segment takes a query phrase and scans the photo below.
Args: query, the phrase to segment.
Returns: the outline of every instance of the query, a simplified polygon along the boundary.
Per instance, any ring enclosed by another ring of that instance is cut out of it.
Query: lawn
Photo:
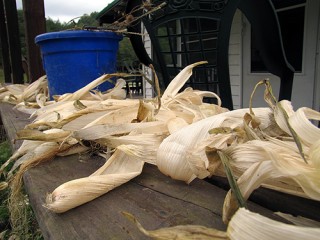
[[[4,83],[4,74],[3,69],[0,69],[0,83]]]
[[[10,192],[9,187],[4,189],[0,190],[0,240],[12,239],[35,240],[41,240],[43,239],[36,220],[31,207],[28,203],[26,206],[26,214],[25,216],[26,222],[23,222],[22,226],[21,226],[13,232],[11,227],[10,220],[10,213],[8,209],[8,200]],[[12,154],[11,147],[9,143],[6,139],[6,134],[3,128],[3,126],[0,119],[0,166],[8,160]],[[0,187],[4,185],[1,185],[7,180],[5,174],[1,172],[0,177]],[[13,164],[9,164],[6,169],[10,169]],[[27,200],[26,193],[24,195]]]

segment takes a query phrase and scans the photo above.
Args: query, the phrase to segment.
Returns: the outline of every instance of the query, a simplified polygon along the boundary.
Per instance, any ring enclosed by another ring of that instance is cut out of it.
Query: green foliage
[[[98,26],[98,22],[96,19],[97,14],[98,16],[98,12],[92,12],[90,15],[86,14],[85,14],[78,19],[76,18],[67,23],[64,22],[62,23],[58,20],[55,21],[50,18],[49,17],[46,21],[46,28],[47,32],[55,32],[69,29],[78,28],[82,28],[85,26]]]
[[[125,36],[121,42],[120,42],[119,46],[119,50],[117,56],[117,63],[118,65],[127,66],[132,66],[134,62],[137,62],[138,60],[130,42],[131,41],[127,38]]]
[[[5,82],[4,77],[4,73],[2,69],[0,69],[0,83],[4,83]],[[0,56],[0,58],[2,64],[2,59]],[[1,64],[0,63],[0,65],[1,65]]]
[[[26,212],[27,216],[27,231],[22,237],[20,232],[11,232],[10,219],[10,214],[8,208],[7,202],[9,197],[10,192],[8,188],[4,190],[0,191],[0,233],[6,231],[6,234],[0,239],[10,239],[10,235],[20,236],[20,239],[31,240],[41,240],[43,239],[33,212],[31,207],[28,203]],[[12,153],[10,145],[8,141],[0,143],[0,167],[10,157]],[[5,181],[5,178],[2,174],[0,177],[0,182]]]
[[[10,148],[9,142],[8,141],[4,141],[6,142],[0,143],[0,164],[4,163],[7,159],[11,156],[12,152]]]
[[[97,20],[96,19],[96,18],[98,14],[98,12],[92,12],[90,15],[86,14],[85,14],[82,16],[81,16],[76,25],[81,28],[85,26],[98,26],[99,24]]]
[[[7,201],[9,192],[7,189],[0,192],[0,232],[4,231],[5,230],[9,227],[9,212],[7,206]],[[11,155],[11,150],[8,141],[4,141],[6,142],[0,143],[0,165],[2,165]],[[3,176],[0,177],[0,182],[4,181],[5,180]]]
[[[55,32],[65,30],[72,27],[72,26],[66,23],[62,23],[58,20],[54,20],[50,18],[49,18],[47,19],[46,20],[46,31],[49,32]]]

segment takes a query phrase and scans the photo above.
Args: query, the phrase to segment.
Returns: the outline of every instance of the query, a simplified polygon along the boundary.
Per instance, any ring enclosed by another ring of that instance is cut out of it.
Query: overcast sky
[[[56,20],[60,20],[60,22],[68,22],[73,18],[81,16],[85,14],[89,14],[94,11],[99,12],[104,9],[107,5],[114,0],[71,0],[44,0],[46,18],[50,17],[51,19]],[[16,0],[17,6],[18,9],[22,9],[22,0]]]

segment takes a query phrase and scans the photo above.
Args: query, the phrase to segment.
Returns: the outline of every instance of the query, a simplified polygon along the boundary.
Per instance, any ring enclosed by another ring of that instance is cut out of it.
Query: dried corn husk
[[[192,74],[192,69],[197,66],[203,64],[207,63],[206,61],[202,61],[190,65],[186,67],[171,81],[169,85],[166,89],[161,98],[161,102],[164,104],[176,95],[183,86],[188,80]]]
[[[48,92],[47,80],[46,76],[43,76],[31,84],[17,84],[7,85],[2,88],[0,96],[0,101],[5,102],[7,102],[15,105],[21,103],[32,102],[36,101],[36,98],[38,94],[43,94],[46,96]],[[24,108],[20,106],[20,109],[22,109],[26,112],[25,108]],[[38,104],[37,107],[39,107]]]
[[[280,212],[275,212],[275,214],[292,223],[295,225],[300,226],[307,227],[320,228],[320,222],[310,219],[300,216],[293,216],[293,215]]]
[[[262,185],[269,188],[295,195],[313,199],[320,200],[320,177],[317,166],[317,161],[319,152],[319,144],[313,136],[317,136],[319,129],[309,122],[305,114],[307,112],[308,118],[315,119],[319,119],[319,113],[310,109],[304,108],[293,111],[291,106],[288,101],[284,101],[277,104],[274,110],[279,112],[275,116],[276,120],[292,138],[286,141],[266,136],[266,141],[256,140],[226,149],[226,153],[233,159],[231,163],[238,178],[238,184],[245,199],[247,199],[254,190]],[[237,208],[237,204],[233,196],[230,191],[225,199],[223,220],[228,221]],[[280,109],[276,110],[279,105],[282,105],[282,109],[290,112],[284,115],[284,111]],[[311,144],[312,149],[308,150]],[[287,116],[287,120],[280,120],[286,118]],[[312,154],[310,156],[306,153]],[[312,164],[305,164],[307,162]]]
[[[279,222],[268,218],[256,213],[251,212],[245,209],[239,209],[230,222],[228,226],[227,233],[230,239],[240,240],[259,239],[263,240],[266,239],[298,239],[313,239],[315,240],[319,238],[320,228],[315,228],[295,226]]]
[[[169,136],[162,142],[159,148],[157,156],[157,166],[161,172],[175,179],[184,181],[189,183],[197,177],[202,179],[212,174],[208,171],[209,163],[205,153],[205,148],[209,145],[208,138],[210,138],[209,129],[226,126],[230,126],[231,128],[235,128],[241,126],[243,122],[242,116],[249,110],[247,109],[240,109],[234,111],[226,112],[207,118],[182,128]],[[256,111],[257,116],[265,115],[269,116],[271,114],[271,110],[267,108],[257,108]],[[263,117],[264,121],[260,124],[263,129],[270,124],[269,117]],[[229,135],[226,139],[224,135],[217,135],[216,138],[224,138],[223,142],[229,139]],[[218,140],[215,140],[210,139],[210,142]]]
[[[143,234],[154,239],[164,239],[168,240],[172,239],[211,239],[250,240],[254,240],[258,239],[265,240],[273,239],[277,240],[288,239],[294,239],[298,240],[303,239],[319,239],[320,228],[305,227],[290,225],[270,219],[259,214],[251,212],[243,208],[240,208],[230,221],[226,232],[216,230],[216,229],[195,225],[182,225],[154,230],[145,230],[143,227],[134,216],[126,212],[121,212],[125,217],[134,223]]]
[[[109,79],[110,79],[113,77],[122,77],[131,76],[128,74],[119,73],[116,73],[112,74],[105,74],[94,80],[88,84],[84,87],[80,89],[73,93],[67,93],[60,96],[53,96],[53,97],[57,102],[66,101],[79,100],[87,97],[88,98],[90,99],[92,95],[91,93],[90,95],[90,90],[94,89],[96,87]],[[117,86],[116,90],[118,90],[118,87],[121,86],[121,83]]]
[[[72,206],[82,204],[95,198],[112,189],[107,185],[110,177],[115,181],[117,186],[129,180],[141,172],[134,170],[133,173],[127,171],[130,167],[129,159],[141,159],[138,161],[155,164],[156,156],[159,146],[163,139],[169,134],[168,127],[168,123],[170,123],[170,129],[181,128],[181,121],[177,123],[174,120],[179,113],[165,105],[156,111],[156,103],[152,101],[132,101],[123,100],[118,102],[105,101],[101,102],[108,110],[96,119],[92,121],[92,116],[85,117],[83,114],[81,119],[89,124],[80,124],[73,120],[68,123],[67,129],[78,129],[71,135],[80,141],[91,141],[104,149],[109,148],[117,148],[116,152],[112,156],[105,166],[89,177],[79,180],[82,184],[86,184],[96,191],[84,193],[82,200],[75,201],[76,196],[63,196],[64,202],[60,210],[60,199],[56,202],[56,192],[63,191],[67,195],[71,189],[78,184],[77,180],[64,184],[69,191],[64,191],[65,187],[58,187],[53,196],[48,198],[48,207],[58,212],[67,210]],[[191,88],[188,91],[177,97],[180,102],[186,103],[185,109],[188,109],[187,120],[183,119],[184,123],[196,121],[193,119],[201,119],[208,115],[212,115],[220,111],[226,111],[221,108],[205,108],[206,114],[202,116],[200,107],[202,98],[199,90],[196,95]],[[178,80],[185,81],[184,77],[185,73],[181,72],[172,84],[177,84]],[[98,186],[95,178],[104,182],[105,187]],[[122,168],[116,167],[123,159],[127,159],[125,164],[120,164]],[[173,96],[177,90],[169,86],[172,92],[170,96]],[[205,93],[202,95],[215,96],[214,94]],[[187,75],[190,76],[191,67],[189,67]],[[123,155],[121,157],[117,157],[120,150]],[[101,189],[99,192],[94,185]],[[79,111],[86,111],[89,107]],[[108,168],[108,175],[104,170]],[[196,104],[197,108],[191,106]],[[125,176],[121,174],[124,170]],[[57,207],[55,207],[55,202],[57,203]],[[112,162],[111,166],[108,162]],[[119,181],[115,180],[119,177]]]
[[[116,151],[104,165],[94,173],[88,177],[73,180],[65,183],[56,188],[52,193],[47,196],[45,207],[55,212],[60,213],[64,212],[94,199],[119,186],[137,176],[141,173],[144,162],[129,156],[120,151]]]
[[[173,239],[178,240],[189,240],[194,239],[210,240],[217,239],[215,240],[221,239],[228,240],[227,233],[222,231],[217,230],[198,225],[184,225],[172,227],[157,229],[159,230],[146,230],[139,222],[134,216],[126,212],[121,212],[124,216],[135,224],[141,232],[152,239],[165,240]]]
[[[158,121],[153,122],[130,123],[116,123],[102,124],[94,125],[90,127],[86,127],[73,132],[73,137],[78,138],[76,139],[90,140],[94,140],[102,138],[110,137],[114,135],[126,135],[133,131],[141,131],[145,132],[149,129],[151,130],[162,129],[161,132],[163,132],[167,130],[165,124],[159,121]]]
[[[52,158],[53,157],[59,152],[60,146],[58,143],[54,142],[44,142],[33,148],[32,151],[29,151],[24,155],[15,161],[15,163],[8,173],[8,177],[12,176],[14,171],[22,164],[29,165],[27,164],[32,163],[37,159],[42,159],[38,161],[45,161]]]
[[[302,109],[295,112],[288,100],[276,104],[269,102],[270,108],[254,108],[231,111],[220,107],[221,101],[214,93],[199,91],[188,88],[178,94],[180,89],[192,74],[192,68],[204,62],[200,62],[187,67],[178,74],[165,91],[160,102],[153,100],[116,100],[123,92],[124,80],[119,80],[115,88],[105,93],[89,92],[94,86],[115,75],[105,75],[73,94],[66,94],[55,99],[61,102],[44,103],[42,93],[35,96],[37,103],[28,106],[41,107],[32,114],[37,118],[26,128],[30,128],[21,132],[21,138],[35,141],[58,144],[50,156],[69,154],[86,151],[93,146],[100,146],[94,150],[106,151],[113,147],[117,149],[104,166],[88,177],[66,183],[57,188],[48,198],[47,207],[57,212],[63,212],[80,205],[97,197],[126,182],[140,174],[144,162],[156,164],[162,172],[174,178],[188,182],[197,177],[204,178],[213,174],[224,175],[218,153],[222,152],[230,157],[230,165],[236,177],[241,191],[245,198],[248,198],[251,192],[260,185],[306,197],[318,199],[319,191],[315,171],[319,165],[318,156],[320,143],[316,142],[317,137],[305,135],[318,131],[313,125],[305,124],[303,129],[298,129],[301,122],[310,119],[319,119],[318,113],[309,109]],[[231,213],[237,209],[237,205],[233,203],[234,199],[230,193],[225,204],[233,208],[224,210]],[[218,105],[203,103],[203,97],[212,97],[217,98]],[[61,133],[42,133],[44,129],[62,128]],[[29,151],[38,152],[31,148],[22,155],[22,159],[32,159]],[[80,184],[85,187],[83,192],[76,191]],[[6,95],[15,101],[18,97]],[[310,166],[306,166],[303,160],[307,160]],[[38,133],[33,137],[29,137],[31,133]],[[225,214],[226,220],[232,216]],[[297,168],[303,169],[297,174]],[[85,140],[90,144],[84,146]],[[294,159],[289,162],[289,156]],[[293,162],[293,166],[287,166]]]
[[[24,140],[19,148],[20,149],[17,149],[9,159],[3,164],[2,165],[0,169],[0,174],[2,173],[9,164],[17,159],[22,156],[29,152],[31,152],[38,146],[44,142],[39,141],[25,140]]]
[[[104,94],[99,91],[94,91],[95,95],[91,93],[92,98],[98,100],[105,100],[110,98],[115,99],[125,99],[126,97],[126,90],[122,88],[124,88],[126,84],[126,81],[123,79],[118,79],[114,87],[114,88],[111,89],[107,91]]]

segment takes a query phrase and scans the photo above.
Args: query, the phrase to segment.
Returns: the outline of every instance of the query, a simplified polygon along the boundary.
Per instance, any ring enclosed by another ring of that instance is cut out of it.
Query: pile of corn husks
[[[182,70],[170,84],[160,98],[151,100],[125,99],[126,93],[123,87],[126,81],[120,78],[115,87],[106,93],[90,91],[99,84],[119,74],[111,74],[103,75],[75,93],[54,97],[55,101],[47,101],[46,78],[42,78],[27,87],[23,86],[5,86],[0,96],[0,100],[15,104],[17,109],[31,114],[36,120],[17,133],[18,139],[24,139],[23,144],[1,168],[2,173],[8,163],[15,161],[12,169],[7,174],[8,178],[19,178],[29,167],[54,157],[89,151],[98,151],[101,156],[106,158],[106,163],[89,176],[81,179],[76,179],[58,186],[47,198],[45,206],[55,212],[61,213],[92,200],[141,174],[145,162],[156,165],[161,172],[173,178],[189,183],[196,178],[205,178],[213,175],[226,176],[222,162],[226,159],[236,179],[243,198],[247,199],[253,191],[260,186],[320,201],[320,130],[308,120],[320,120],[320,113],[308,108],[302,108],[294,111],[289,101],[277,102],[274,98],[270,87],[266,81],[261,82],[266,85],[265,98],[269,105],[269,108],[254,108],[229,111],[221,107],[219,97],[211,92],[200,91],[189,88],[179,93],[182,87],[192,74],[192,68],[205,62],[200,62],[191,65]],[[238,209],[236,196],[230,191],[226,197],[223,212],[223,220],[227,223]],[[203,97],[218,98],[218,105],[203,103]],[[235,216],[252,213],[240,209]],[[235,228],[231,221],[228,228]],[[77,191],[80,185],[83,191]],[[232,239],[240,239],[229,236],[224,235]]]

